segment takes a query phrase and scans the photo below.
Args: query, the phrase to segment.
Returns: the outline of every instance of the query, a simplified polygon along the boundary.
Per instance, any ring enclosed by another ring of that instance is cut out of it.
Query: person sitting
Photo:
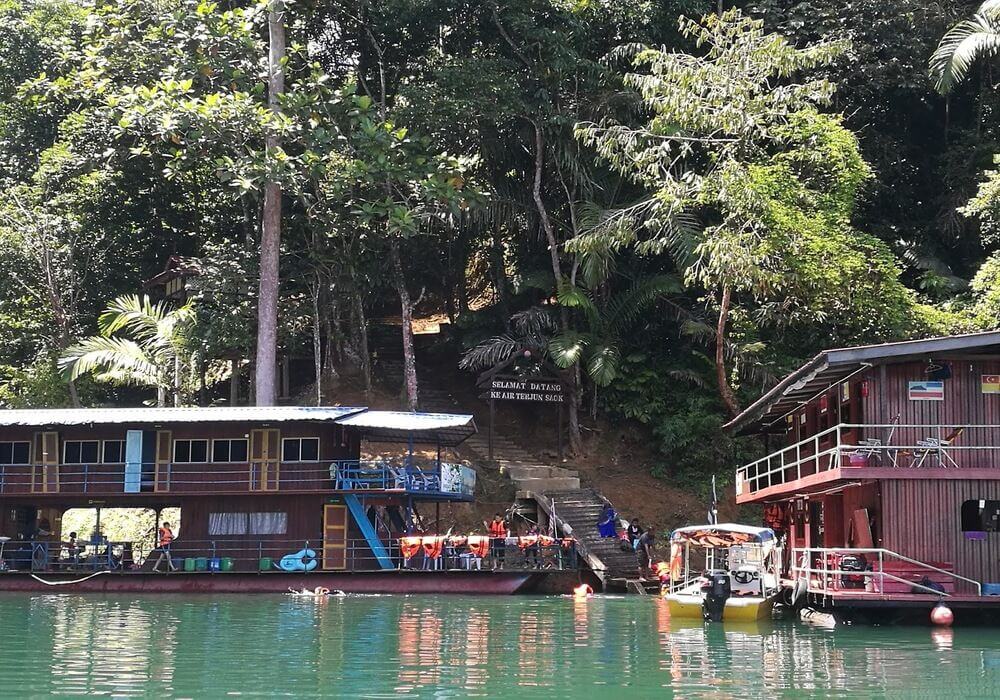
[[[626,532],[627,538],[632,547],[633,551],[637,551],[639,547],[639,540],[644,531],[640,523],[638,518],[633,518],[629,523]]]

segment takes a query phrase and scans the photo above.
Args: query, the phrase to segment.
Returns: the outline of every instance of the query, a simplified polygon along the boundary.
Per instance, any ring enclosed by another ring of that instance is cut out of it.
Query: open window
[[[1000,532],[1000,500],[977,499],[965,501],[961,507],[961,527],[963,532]]]

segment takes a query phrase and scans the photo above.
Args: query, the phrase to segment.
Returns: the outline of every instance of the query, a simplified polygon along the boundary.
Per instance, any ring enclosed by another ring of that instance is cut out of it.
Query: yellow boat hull
[[[774,603],[774,598],[748,597],[736,597],[727,599],[723,614],[723,622],[751,622],[770,618]],[[667,594],[663,597],[667,600],[671,618],[692,619],[703,619],[702,597],[697,595],[673,594]]]

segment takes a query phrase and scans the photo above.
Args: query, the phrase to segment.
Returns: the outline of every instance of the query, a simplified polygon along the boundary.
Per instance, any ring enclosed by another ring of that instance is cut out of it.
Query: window
[[[125,442],[122,440],[105,440],[102,444],[102,461],[106,464],[117,464],[125,462]]]
[[[174,463],[203,463],[208,461],[208,440],[204,439],[198,440],[174,440]]]
[[[212,441],[212,462],[227,462],[238,463],[247,461],[248,440],[244,439],[217,439]]]
[[[99,441],[95,440],[91,441],[66,441],[63,443],[64,447],[63,464],[96,464],[99,460]]]
[[[246,513],[209,513],[209,521],[208,534],[212,536],[229,535],[243,535],[247,534],[247,527],[248,517]]]
[[[282,512],[249,513],[249,533],[255,535],[282,535],[287,534],[287,513]]]
[[[287,523],[288,517],[286,512],[261,512],[257,513],[209,513],[208,535],[213,536],[258,535],[282,535],[287,534]]]
[[[965,501],[961,507],[961,524],[963,532],[1000,532],[1000,500],[989,500],[981,499]]]
[[[24,441],[22,442],[0,442],[0,464],[7,465],[28,464],[30,460],[30,442]]]
[[[282,446],[282,462],[306,462],[319,460],[319,438],[284,438]]]

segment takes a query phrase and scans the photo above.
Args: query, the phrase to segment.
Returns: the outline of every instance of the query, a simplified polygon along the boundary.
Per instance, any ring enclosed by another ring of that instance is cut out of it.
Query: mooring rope
[[[106,571],[99,571],[80,579],[69,581],[59,581],[57,582],[47,581],[32,573],[30,577],[46,585],[52,586],[56,586],[78,584],[100,575],[109,573],[111,572],[104,570]]]

